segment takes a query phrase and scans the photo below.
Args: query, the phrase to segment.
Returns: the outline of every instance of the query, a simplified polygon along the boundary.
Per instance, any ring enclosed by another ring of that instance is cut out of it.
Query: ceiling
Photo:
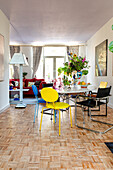
[[[29,44],[39,45],[54,44],[75,45],[78,43],[84,43],[100,29],[107,21],[113,17],[113,0],[0,0],[0,7],[1,9],[9,19],[11,25],[10,28],[11,33],[10,34],[10,43]]]

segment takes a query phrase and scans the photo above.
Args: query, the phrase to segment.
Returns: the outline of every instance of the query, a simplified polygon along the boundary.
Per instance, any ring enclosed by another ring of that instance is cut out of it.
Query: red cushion
[[[39,79],[33,78],[33,82],[38,81],[46,81],[43,79]]]

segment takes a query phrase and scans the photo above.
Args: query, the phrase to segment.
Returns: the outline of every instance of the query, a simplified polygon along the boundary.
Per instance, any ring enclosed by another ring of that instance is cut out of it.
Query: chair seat
[[[76,103],[81,105],[85,106],[90,107],[92,108],[96,106],[96,101],[92,99],[89,99],[84,101],[78,102]],[[98,106],[106,103],[98,101],[97,103],[97,107]]]
[[[45,103],[47,102],[43,99],[38,99],[38,103]]]
[[[78,96],[76,95],[71,95],[71,98],[76,98]]]
[[[58,110],[56,109],[62,109],[70,107],[70,105],[66,103],[60,102],[56,102],[55,104],[54,102],[55,106],[54,105],[53,107],[53,103],[48,103],[47,107],[48,105],[48,109],[49,108]]]
[[[95,97],[96,99],[97,95],[98,94],[88,94],[88,96],[93,97]]]

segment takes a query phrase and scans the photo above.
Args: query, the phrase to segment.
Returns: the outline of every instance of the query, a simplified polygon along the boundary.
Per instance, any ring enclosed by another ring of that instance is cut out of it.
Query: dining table
[[[79,95],[88,93],[88,92],[91,90],[87,88],[83,88],[76,86],[74,87],[63,89],[64,88],[60,89],[57,89],[58,94],[61,96],[63,96],[61,95],[65,96],[66,99],[70,99],[72,95],[74,95],[75,103],[75,125],[79,126],[77,124],[77,99]]]

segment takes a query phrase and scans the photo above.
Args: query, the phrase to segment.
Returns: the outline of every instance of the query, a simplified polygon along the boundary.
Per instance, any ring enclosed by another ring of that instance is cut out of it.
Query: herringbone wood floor
[[[40,113],[37,120],[35,124],[33,124],[33,117],[35,105],[27,105],[27,109],[15,109],[13,104],[11,107],[0,115],[0,170],[14,169],[18,170],[22,169],[27,170],[43,169],[42,170],[48,169],[47,170],[51,169],[55,170],[66,169],[70,170],[89,169],[95,169],[100,170],[109,169],[109,170],[113,169],[113,155],[104,143],[105,142],[113,142],[113,129],[105,134],[104,135],[98,134],[77,128],[74,124],[74,108],[72,108],[73,124],[73,128],[70,128],[69,116],[68,112],[63,112],[62,116],[61,129],[61,135],[59,138],[58,131],[58,118],[55,126],[50,119],[50,115],[44,115],[43,118],[42,129],[41,134],[39,131]],[[86,122],[88,122],[87,126],[98,129],[103,130],[109,127],[106,125],[100,125],[99,123],[91,122],[85,112],[86,116]],[[107,121],[113,123],[113,109],[108,108],[108,114]],[[80,108],[77,108],[78,114],[78,120],[82,122],[82,113]],[[104,105],[101,110],[101,114],[104,113]],[[106,118],[97,118],[106,120]]]

